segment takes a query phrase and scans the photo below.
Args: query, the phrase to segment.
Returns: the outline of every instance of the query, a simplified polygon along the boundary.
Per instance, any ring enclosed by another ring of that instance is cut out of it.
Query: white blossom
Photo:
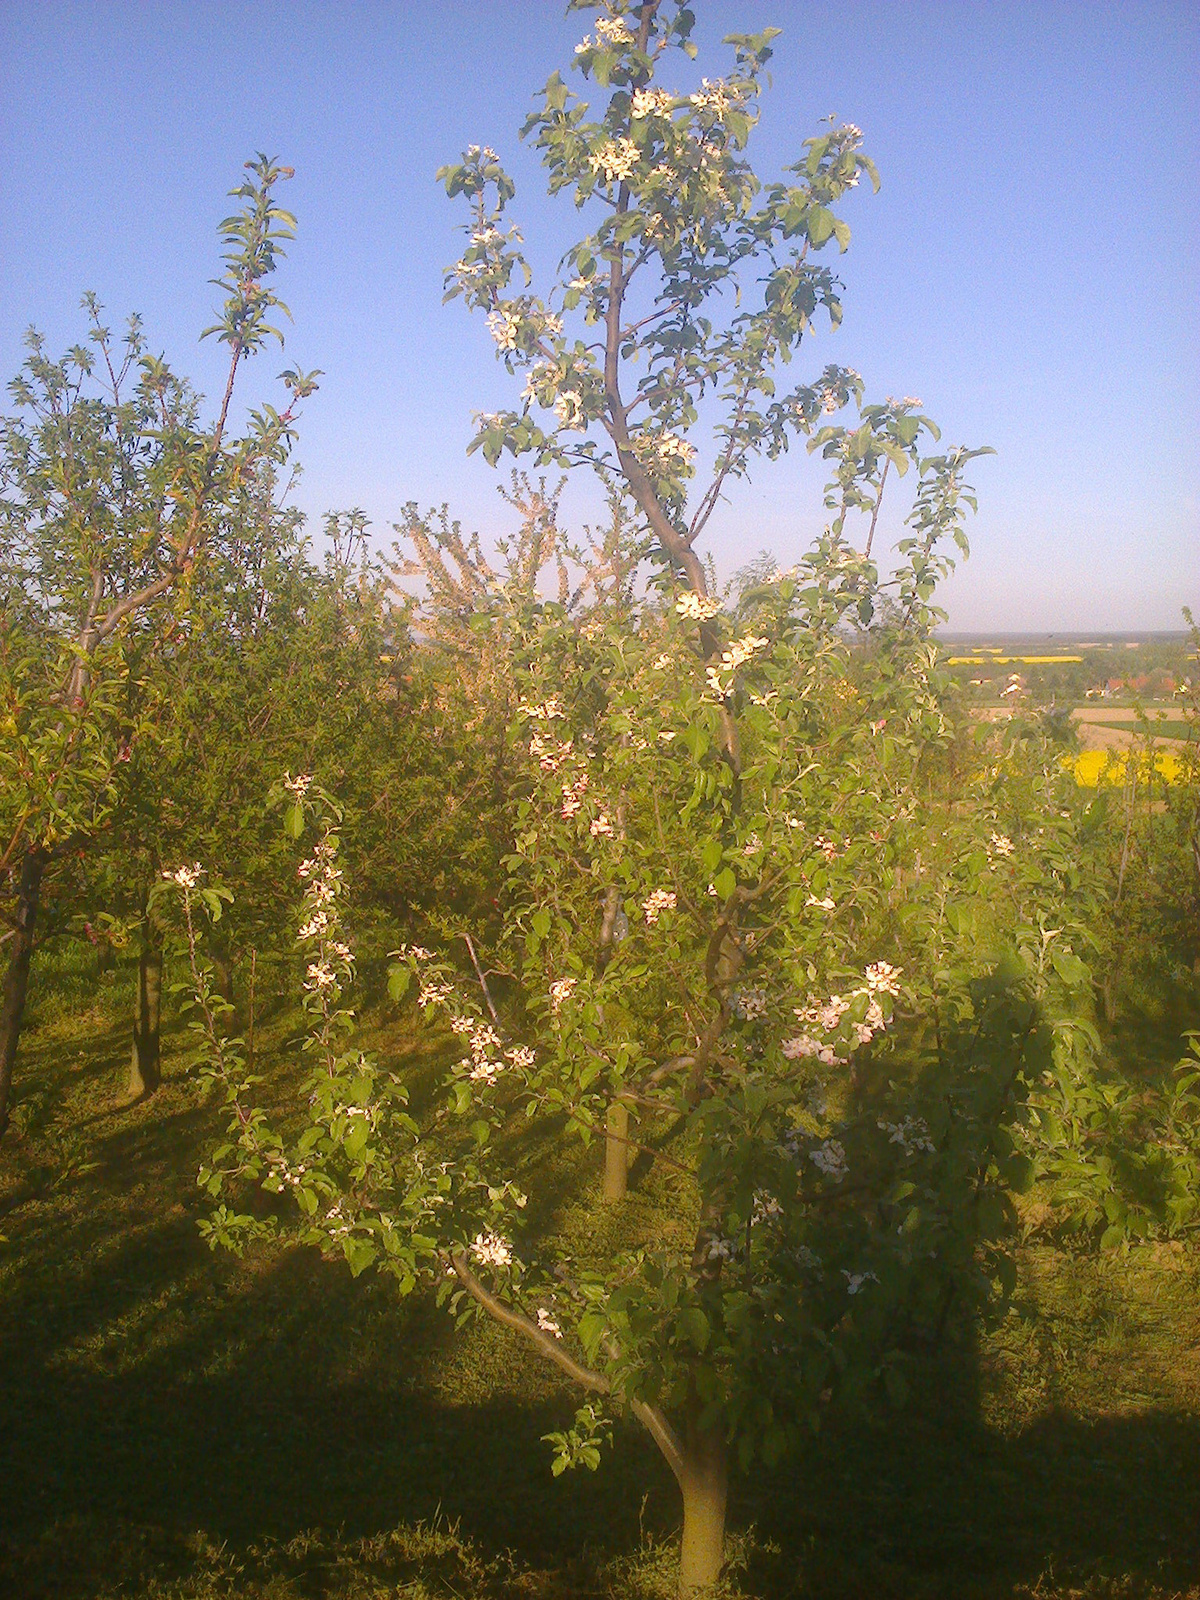
[[[491,1231],[481,1231],[470,1246],[470,1254],[482,1264],[497,1267],[503,1267],[512,1263],[513,1257],[510,1244],[500,1236]]]
[[[565,391],[556,398],[553,408],[561,426],[570,430],[579,430],[587,428],[587,419],[579,395],[571,391]]]
[[[633,42],[633,36],[625,22],[620,17],[598,17],[595,25],[597,34],[600,38],[611,44],[625,44]]]
[[[537,1309],[536,1324],[539,1330],[546,1332],[558,1339],[562,1338],[561,1328],[551,1315],[545,1307]]]
[[[865,973],[867,988],[869,994],[886,993],[896,997],[899,993],[899,979],[902,974],[902,969],[896,968],[884,960],[867,966]]]
[[[283,786],[288,790],[298,799],[302,798],[306,793],[312,782],[312,774],[300,774],[294,778],[287,774],[283,781]]]
[[[182,866],[174,871],[163,871],[163,878],[185,889],[194,888],[205,870],[198,861],[192,867]]]
[[[846,1176],[848,1169],[844,1148],[838,1140],[827,1139],[819,1146],[809,1152],[809,1158],[823,1174],[839,1183]]]
[[[708,109],[720,118],[728,111],[731,101],[730,91],[724,83],[719,82],[711,84],[706,77],[702,82],[702,89],[690,96],[691,102],[698,110]]]
[[[767,1010],[766,992],[760,988],[748,988],[738,991],[734,1001],[734,1010],[744,1021],[759,1021],[766,1016]]]
[[[601,813],[590,823],[590,832],[593,837],[612,837],[616,834],[613,825],[607,814]]]
[[[920,1150],[930,1154],[936,1153],[936,1148],[930,1136],[928,1125],[923,1119],[910,1116],[906,1116],[901,1123],[892,1123],[882,1119],[877,1122],[879,1129],[888,1133],[890,1143],[899,1144],[906,1155],[910,1156]]]
[[[656,889],[641,903],[646,923],[650,925],[656,924],[663,911],[675,911],[677,903],[677,896],[675,891]]]
[[[1006,836],[993,832],[990,841],[991,852],[997,856],[1006,857],[1011,856],[1014,850],[1013,842]]]
[[[520,311],[509,307],[500,307],[487,314],[486,322],[499,350],[508,351],[517,349],[519,333],[522,319]]]
[[[690,620],[705,621],[717,615],[721,609],[720,602],[709,597],[703,597],[690,589],[678,597],[675,604],[675,610],[680,616]]]
[[[855,1273],[843,1269],[842,1274],[847,1280],[847,1293],[852,1296],[858,1294],[868,1281],[880,1282],[875,1272]]]
[[[603,173],[606,182],[623,182],[629,179],[636,171],[640,158],[640,153],[636,144],[626,136],[615,139],[609,139],[589,157],[591,168],[598,173]]]
[[[572,995],[577,984],[577,979],[573,977],[565,977],[551,984],[549,993],[553,1009],[557,1011]]]
[[[674,102],[674,97],[670,92],[663,89],[645,88],[635,90],[631,103],[630,114],[632,120],[638,120],[656,114],[662,114],[670,110]]]
[[[815,1056],[820,1048],[819,1042],[807,1034],[803,1034],[784,1041],[781,1047],[785,1058],[791,1060],[807,1058]]]

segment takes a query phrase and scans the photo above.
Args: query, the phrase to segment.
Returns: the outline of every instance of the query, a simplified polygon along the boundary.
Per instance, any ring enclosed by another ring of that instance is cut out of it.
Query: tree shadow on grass
[[[354,1540],[441,1516],[485,1555],[515,1549],[523,1562],[564,1569],[586,1544],[611,1553],[636,1550],[643,1531],[669,1533],[678,1516],[675,1486],[638,1429],[623,1430],[599,1474],[552,1478],[542,1434],[561,1425],[575,1397],[529,1374],[528,1357],[505,1330],[484,1328],[464,1351],[447,1318],[425,1302],[398,1305],[386,1282],[357,1281],[305,1250],[274,1257],[252,1272],[209,1258],[185,1217],[131,1233],[80,1277],[70,1301],[44,1306],[43,1338],[34,1342],[38,1296],[30,1289],[0,1352],[0,1406],[11,1473],[0,1507],[0,1591],[34,1600],[84,1600],[109,1586],[119,1564],[124,1592],[140,1594],[156,1574],[187,1575],[205,1541],[236,1551],[321,1528],[343,1562]],[[1175,1593],[1200,1575],[1200,1418],[1157,1409],[1087,1421],[1056,1410],[1009,1434],[979,1421],[976,1357],[969,1341],[929,1354],[914,1367],[911,1405],[872,1423],[833,1415],[808,1450],[776,1473],[738,1482],[733,1521],[760,1529],[745,1592],[765,1597],[993,1600],[1033,1590],[1051,1571],[1061,1584],[1111,1577],[1123,1596]],[[299,1593],[335,1593],[331,1579],[307,1574]]]

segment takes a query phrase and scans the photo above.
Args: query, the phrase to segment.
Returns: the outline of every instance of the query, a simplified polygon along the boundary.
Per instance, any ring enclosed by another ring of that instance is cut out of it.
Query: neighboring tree
[[[10,386],[18,411],[4,421],[0,452],[0,709],[6,732],[0,751],[0,871],[5,872],[9,947],[0,1018],[0,1132],[4,1131],[44,880],[63,860],[93,839],[121,803],[123,769],[132,743],[144,729],[142,698],[128,676],[130,656],[172,622],[199,554],[225,521],[245,482],[266,461],[282,461],[290,447],[297,402],[315,388],[315,375],[283,374],[291,399],[283,412],[264,406],[241,439],[226,437],[238,367],[280,334],[271,319],[283,306],[268,284],[295,220],[275,202],[275,188],[292,172],[261,156],[247,164],[249,178],[232,192],[242,208],[223,222],[226,300],[212,333],[229,347],[228,373],[215,420],[205,427],[193,390],[148,351],[136,317],[122,342],[113,340],[94,297],[86,297],[90,339],[55,363],[33,333],[24,373]]]

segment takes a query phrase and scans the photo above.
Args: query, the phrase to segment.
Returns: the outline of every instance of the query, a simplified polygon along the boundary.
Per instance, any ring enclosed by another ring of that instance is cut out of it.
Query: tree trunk
[[[160,1034],[160,1008],[162,973],[162,952],[153,930],[147,929],[143,936],[138,966],[137,997],[130,1062],[129,1091],[131,1098],[142,1099],[154,1093],[161,1083]]]
[[[682,1470],[678,1475],[683,1501],[683,1522],[679,1590],[680,1600],[694,1600],[710,1592],[717,1584],[723,1563],[728,1474],[725,1441],[719,1432],[702,1432],[693,1418],[689,1420]]]
[[[614,1203],[624,1198],[627,1192],[629,1160],[629,1113],[627,1105],[622,1100],[614,1100],[608,1108],[606,1123],[605,1162],[602,1192],[602,1198],[605,1203]]]
[[[226,954],[214,951],[211,958],[214,970],[214,984],[217,992],[226,1003],[232,1006],[234,1002],[234,991],[232,962]]]
[[[26,852],[22,866],[18,892],[16,923],[0,1007],[0,1137],[7,1130],[9,1119],[9,1105],[13,1073],[24,1013],[41,884],[47,858],[43,850],[33,849]]]

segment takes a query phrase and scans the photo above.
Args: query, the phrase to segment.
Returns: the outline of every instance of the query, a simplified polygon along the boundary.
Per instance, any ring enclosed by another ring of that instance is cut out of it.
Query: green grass
[[[0,1157],[0,1461],[0,1595],[18,1600],[243,1600],[380,1600],[386,1596],[521,1600],[669,1596],[678,1500],[666,1470],[636,1428],[623,1430],[601,1472],[552,1478],[543,1434],[570,1416],[574,1396],[505,1332],[487,1324],[460,1333],[427,1301],[398,1302],[390,1287],[296,1250],[239,1261],[209,1254],[195,1228],[204,1208],[193,1173],[220,1121],[186,1071],[180,1035],[170,1035],[167,1084],[149,1105],[122,1105],[128,1039],[117,1005],[129,980],[122,971],[72,984],[67,1000],[42,1012],[21,1056],[21,1130]],[[832,1418],[807,1450],[776,1473],[735,1485],[732,1593],[768,1600],[974,1600],[1200,1596],[1200,1268],[1195,1255],[1158,1246],[1096,1261],[1035,1247],[1024,1252],[1023,1309],[989,1337],[953,1344],[928,1361],[905,1411]],[[411,1071],[425,1060],[409,1024],[383,1012],[367,1017],[373,1049]],[[287,1094],[296,1017],[282,1014],[265,1031],[270,1093]]]

